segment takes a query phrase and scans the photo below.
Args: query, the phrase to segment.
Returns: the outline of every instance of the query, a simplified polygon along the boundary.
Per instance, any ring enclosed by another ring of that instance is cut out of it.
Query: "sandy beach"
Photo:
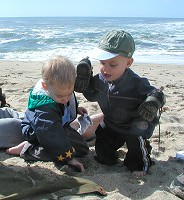
[[[101,197],[95,194],[80,196],[70,196],[61,198],[66,200],[73,199],[95,200],[100,199],[108,200],[131,199],[161,200],[170,199],[180,199],[169,192],[167,189],[175,177],[183,172],[184,163],[177,161],[175,157],[178,151],[184,150],[184,65],[153,64],[140,64],[134,63],[131,68],[141,76],[145,76],[150,80],[151,84],[157,87],[163,86],[166,97],[166,103],[160,120],[161,140],[159,144],[159,127],[156,128],[150,141],[153,148],[151,157],[155,162],[157,164],[152,167],[147,176],[137,179],[132,177],[131,173],[121,164],[109,167],[98,164],[93,158],[95,153],[94,146],[94,142],[90,142],[90,154],[84,158],[79,161],[83,162],[86,169],[84,173],[77,173],[76,176],[91,180],[102,186],[107,192],[107,196]],[[0,61],[1,77],[0,83],[4,93],[6,93],[7,101],[15,110],[24,112],[26,110],[29,91],[41,77],[41,72],[42,62],[12,61]],[[49,180],[53,180],[55,176],[61,175],[62,177],[63,172],[57,169],[52,162],[42,162],[28,163],[19,157],[7,155],[4,150],[0,150],[0,160],[5,165],[13,168],[16,170],[25,171],[28,167],[31,168]],[[90,115],[100,112],[100,110],[97,104],[89,102],[80,94],[76,93],[81,106],[86,107]],[[98,64],[93,62],[94,73],[98,73]],[[121,151],[122,157],[121,159],[123,163],[123,156],[126,151],[126,147],[121,147]]]

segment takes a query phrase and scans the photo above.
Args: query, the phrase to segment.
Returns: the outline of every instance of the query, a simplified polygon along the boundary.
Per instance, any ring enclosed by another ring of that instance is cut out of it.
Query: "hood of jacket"
[[[42,79],[38,81],[36,85],[30,92],[28,103],[28,108],[31,109],[38,108],[36,107],[42,106],[48,104],[56,104],[56,103],[49,95],[46,90],[44,90],[42,86],[42,81],[43,81]]]

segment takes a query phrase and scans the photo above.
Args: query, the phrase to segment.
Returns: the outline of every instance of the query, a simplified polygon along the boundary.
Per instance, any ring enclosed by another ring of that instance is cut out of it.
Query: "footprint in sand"
[[[16,90],[6,90],[6,92],[11,92],[9,93],[16,92],[17,92],[17,88]]]

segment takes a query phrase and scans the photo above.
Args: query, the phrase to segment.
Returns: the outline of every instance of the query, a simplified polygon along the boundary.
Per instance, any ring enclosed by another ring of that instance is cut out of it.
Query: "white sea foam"
[[[90,53],[88,52],[98,46],[98,43],[102,36],[108,31],[113,29],[124,30],[131,33],[134,38],[136,45],[136,50],[134,56],[134,60],[138,62],[161,63],[169,63],[184,64],[183,55],[184,57],[184,19],[174,19],[140,18],[81,18],[64,18],[18,18],[5,19],[0,18],[0,59],[19,60],[31,60],[40,61],[45,60],[54,55],[62,54],[70,58],[75,61],[79,61]]]
[[[4,39],[0,40],[0,44],[4,44],[12,42],[20,41],[20,39],[5,39],[3,40]]]

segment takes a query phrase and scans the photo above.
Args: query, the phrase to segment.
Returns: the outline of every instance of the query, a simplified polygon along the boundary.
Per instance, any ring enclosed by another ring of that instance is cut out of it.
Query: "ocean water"
[[[50,17],[38,18],[0,18],[0,60],[14,60],[37,61],[42,61],[47,59],[54,55],[65,55],[74,61],[78,61],[89,54],[90,51],[97,46],[100,39],[106,32],[113,29],[124,30],[130,33],[134,37],[136,45],[136,50],[134,56],[134,61],[136,62],[157,63],[184,64],[184,18],[180,19],[154,18],[134,18],[82,17]]]

